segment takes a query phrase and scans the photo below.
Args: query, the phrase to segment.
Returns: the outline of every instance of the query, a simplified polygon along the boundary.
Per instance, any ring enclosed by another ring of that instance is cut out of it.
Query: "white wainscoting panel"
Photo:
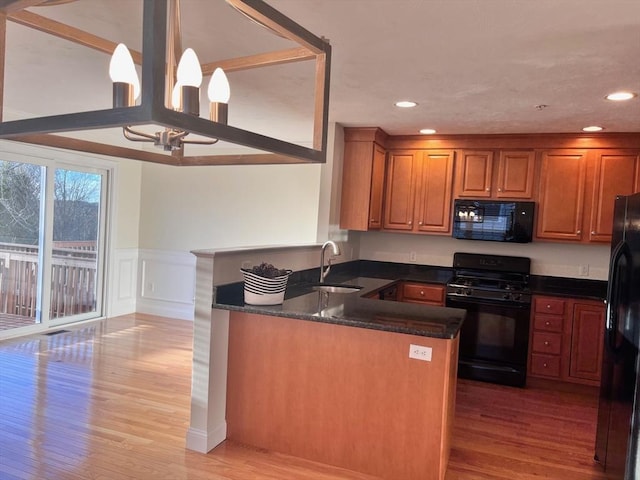
[[[116,249],[113,253],[111,268],[110,282],[108,296],[108,316],[118,316],[136,312],[137,292],[138,266],[138,249]]]
[[[188,320],[194,319],[195,273],[196,257],[189,252],[140,249],[138,258],[139,274],[137,308],[138,312]]]

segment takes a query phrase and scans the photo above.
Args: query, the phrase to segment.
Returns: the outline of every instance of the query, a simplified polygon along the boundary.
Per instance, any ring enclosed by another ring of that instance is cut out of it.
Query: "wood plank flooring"
[[[39,335],[0,342],[0,479],[77,480],[163,480],[202,479],[225,480],[373,480],[373,477],[284,455],[226,442],[208,454],[201,454],[184,449],[189,419],[192,330],[191,322],[137,314],[66,328],[69,332],[51,336]],[[452,452],[446,480],[526,479],[593,480],[605,478],[592,461],[597,405],[596,389],[581,387],[560,388],[554,383],[537,382],[532,388],[520,389],[460,380]]]

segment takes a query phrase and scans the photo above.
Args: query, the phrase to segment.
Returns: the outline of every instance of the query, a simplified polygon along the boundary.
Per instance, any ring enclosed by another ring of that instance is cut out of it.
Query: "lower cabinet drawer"
[[[560,357],[552,355],[536,354],[535,353],[531,355],[531,374],[554,377],[560,377]]]
[[[532,349],[533,352],[550,354],[559,355],[561,352],[561,346],[562,338],[561,334],[541,332],[533,332]]]
[[[410,283],[405,283],[402,287],[402,293],[403,301],[426,303],[434,305],[444,305],[445,295],[445,287],[437,285],[416,284]]]
[[[546,331],[553,332],[561,333],[563,330],[563,324],[564,320],[563,316],[553,315],[542,315],[538,314],[534,316],[533,327],[536,330]]]

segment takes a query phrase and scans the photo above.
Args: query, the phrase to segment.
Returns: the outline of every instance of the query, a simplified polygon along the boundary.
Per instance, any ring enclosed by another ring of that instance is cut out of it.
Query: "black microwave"
[[[470,200],[456,199],[454,203],[453,222],[453,237],[459,239],[525,243],[532,241],[534,212],[535,202],[500,201],[490,200]]]

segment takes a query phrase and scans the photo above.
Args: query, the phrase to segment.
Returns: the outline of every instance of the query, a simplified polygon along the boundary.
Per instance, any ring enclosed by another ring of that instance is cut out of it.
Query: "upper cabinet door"
[[[390,152],[387,164],[384,209],[383,229],[409,231],[413,230],[413,223],[416,173],[419,166],[416,160],[417,151],[404,151],[402,152]]]
[[[424,232],[436,232],[445,233],[450,232],[451,224],[452,184],[454,160],[454,151],[423,151],[422,164],[420,175],[420,180],[416,194],[417,230]]]
[[[492,194],[491,187],[493,160],[493,151],[479,151],[463,150],[458,153],[457,167],[457,196],[461,197],[480,198],[491,197]]]
[[[501,151],[499,159],[497,184],[494,194],[496,198],[529,199],[533,198],[534,181],[535,151]]]
[[[539,191],[539,205],[537,219],[537,228],[536,237],[544,239],[569,240],[580,240],[582,236],[582,222],[586,165],[586,150],[551,150],[542,152],[542,158]]]
[[[340,219],[340,228],[363,231],[380,228],[382,221],[382,199],[384,175],[385,150],[373,141],[345,141],[344,154]]]
[[[628,195],[638,191],[640,176],[639,172],[640,166],[640,154],[636,152],[612,151],[597,151],[595,157],[595,168],[593,190],[593,197],[591,206],[589,241],[610,243],[612,235],[614,199],[618,195]]]
[[[383,201],[386,151],[376,143],[374,146],[372,170],[371,191],[369,206],[369,229],[380,229],[382,226],[382,215]]]

